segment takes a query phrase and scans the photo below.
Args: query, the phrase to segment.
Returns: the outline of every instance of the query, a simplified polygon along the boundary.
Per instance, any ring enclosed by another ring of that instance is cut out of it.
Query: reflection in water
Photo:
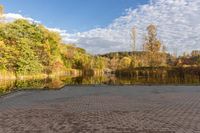
[[[1,94],[12,91],[14,88],[15,90],[15,81],[13,80],[5,81],[1,81],[0,79],[0,94]]]
[[[98,84],[121,85],[125,84],[134,85],[154,85],[158,84],[165,85],[200,85],[200,75],[199,73],[195,74],[192,74],[184,72],[168,71],[146,71],[142,70],[144,71],[136,71],[130,75],[128,76],[119,75],[117,76],[113,75],[97,76],[90,76],[74,77],[64,76],[58,77],[51,79],[49,78],[41,80],[16,80],[4,81],[0,81],[0,94],[10,92],[14,90],[31,89],[58,89],[64,86],[65,85],[83,85]]]

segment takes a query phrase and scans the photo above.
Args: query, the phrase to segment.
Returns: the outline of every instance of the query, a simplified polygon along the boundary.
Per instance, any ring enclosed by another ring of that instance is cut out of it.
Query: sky
[[[54,0],[0,0],[0,3],[5,6],[5,17],[9,22],[19,18],[22,18],[44,24],[49,30],[59,32],[62,37],[63,42],[68,43],[74,43],[78,46],[84,48],[89,52],[95,54],[117,51],[129,51],[131,42],[130,35],[130,31],[132,27],[136,27],[137,31],[137,42],[136,40],[137,50],[141,50],[144,40],[144,36],[146,33],[146,27],[150,24],[156,24],[158,31],[158,37],[167,48],[169,53],[177,52],[179,54],[185,51],[190,52],[195,49],[200,49],[200,0],[125,0]]]
[[[115,18],[119,17],[124,13],[127,8],[135,8],[139,5],[146,3],[147,3],[148,0],[58,0],[4,0],[0,0],[0,3],[4,5],[5,7],[5,12],[10,13],[19,13],[24,16],[26,17],[30,17],[41,22],[47,26],[50,27],[58,27],[62,29],[64,29],[71,33],[76,32],[80,32],[99,27],[104,27],[111,23]]]

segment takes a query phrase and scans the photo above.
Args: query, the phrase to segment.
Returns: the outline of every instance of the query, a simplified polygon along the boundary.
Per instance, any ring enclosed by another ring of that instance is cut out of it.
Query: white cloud
[[[70,34],[67,36],[63,36],[65,41],[70,38],[76,42],[80,46],[86,48],[89,52],[94,53],[103,53],[113,51],[130,50],[130,29],[134,26],[136,26],[138,35],[137,44],[137,48],[140,50],[143,42],[143,36],[145,32],[147,26],[152,23],[157,25],[159,37],[164,43],[167,47],[169,52],[174,52],[177,48],[179,53],[186,51],[190,51],[194,49],[200,49],[200,5],[200,1],[194,0],[155,0],[150,4],[142,5],[135,9],[127,9],[125,15],[118,18],[114,20],[111,24],[104,28],[98,28],[90,30],[85,32]]]
[[[68,34],[66,30],[62,30],[58,28],[51,28],[45,27],[51,31],[56,32],[57,32],[61,35],[63,42],[72,43],[77,43],[77,38],[72,38],[74,37],[70,34]]]
[[[4,21],[7,22],[11,22],[17,19],[25,19],[31,22],[40,23],[42,22],[38,21],[37,21],[29,17],[25,17],[20,14],[12,13],[7,13],[3,15]]]
[[[64,42],[69,43],[75,43],[79,46],[85,48],[88,52],[97,54],[98,53],[104,53],[114,51],[121,51],[130,50],[130,30],[133,26],[137,27],[137,48],[140,49],[142,45],[143,41],[143,37],[146,32],[146,27],[150,24],[157,24],[159,37],[164,43],[167,47],[169,52],[174,52],[177,48],[179,53],[186,51],[190,51],[194,49],[200,49],[200,2],[199,0],[151,0],[154,1],[146,5],[142,5],[135,9],[127,9],[125,15],[122,16],[114,20],[111,24],[104,28],[97,28],[84,32],[79,32],[72,34],[67,33],[67,31],[54,28],[49,28],[50,30],[55,31],[60,33],[62,37]],[[26,18],[18,14],[13,14],[9,13],[4,16],[9,20],[23,18],[33,21],[35,21],[30,18]]]

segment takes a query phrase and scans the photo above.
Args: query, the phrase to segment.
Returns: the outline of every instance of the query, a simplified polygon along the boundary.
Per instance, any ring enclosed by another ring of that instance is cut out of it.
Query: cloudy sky
[[[5,16],[8,21],[18,18],[24,18],[42,23],[51,30],[59,32],[66,43],[75,43],[77,46],[85,48],[88,52],[96,54],[117,51],[126,51],[130,50],[130,30],[133,26],[137,28],[137,49],[140,50],[143,42],[146,31],[146,27],[150,24],[155,24],[158,28],[158,34],[161,41],[167,46],[167,50],[172,53],[176,51],[181,54],[184,51],[189,52],[195,49],[200,49],[200,0],[123,0],[85,0],[86,2],[79,0],[66,0],[68,1],[61,0],[55,4],[55,0],[49,1],[43,0],[47,2],[39,5],[38,7],[34,3],[38,0],[27,0],[24,5],[32,7],[27,9],[23,6],[13,6],[17,4],[12,3],[12,6],[10,2],[0,1],[7,8]],[[42,11],[41,6],[46,4],[48,6]],[[14,0],[11,2],[18,2],[21,0]]]

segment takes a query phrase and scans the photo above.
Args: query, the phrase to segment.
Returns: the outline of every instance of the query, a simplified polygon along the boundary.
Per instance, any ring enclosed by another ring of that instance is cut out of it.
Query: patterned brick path
[[[114,90],[99,92],[81,96],[73,96],[69,98],[62,98],[55,100],[56,102],[49,101],[41,102],[32,106],[12,107],[0,109],[0,133],[24,133],[22,132],[31,133],[70,133],[136,133],[200,133],[200,93],[198,90],[200,87],[196,87],[194,91],[186,90],[188,91],[165,91],[165,92],[154,90],[142,93],[142,92],[139,93],[133,88],[124,89],[129,92],[124,94],[123,90],[118,89]]]

